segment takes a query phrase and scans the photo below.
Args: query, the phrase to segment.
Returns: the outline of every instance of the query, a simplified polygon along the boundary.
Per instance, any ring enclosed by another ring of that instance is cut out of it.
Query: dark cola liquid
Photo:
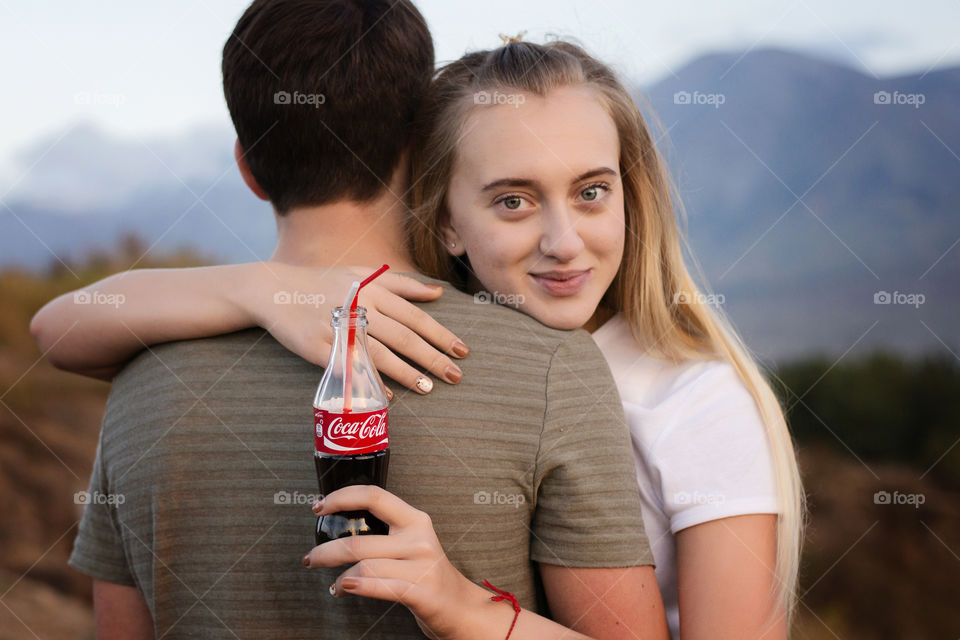
[[[315,461],[320,493],[325,496],[340,488],[351,485],[375,485],[385,488],[389,461],[389,448],[380,452],[350,456],[325,456],[315,453]],[[316,545],[351,535],[387,535],[389,530],[388,525],[367,511],[347,511],[318,517],[316,525]]]

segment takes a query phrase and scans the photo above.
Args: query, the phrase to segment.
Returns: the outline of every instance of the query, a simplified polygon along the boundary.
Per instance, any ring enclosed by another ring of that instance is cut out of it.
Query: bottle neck
[[[350,343],[350,334],[353,334],[352,346],[365,345],[367,320],[366,315],[366,308],[358,306],[356,310],[352,313],[342,307],[338,307],[333,310],[333,318],[330,323],[336,333],[333,347],[334,351],[348,347]]]

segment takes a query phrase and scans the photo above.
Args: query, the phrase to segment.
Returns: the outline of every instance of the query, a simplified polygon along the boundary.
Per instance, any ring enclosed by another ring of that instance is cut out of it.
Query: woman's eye
[[[580,192],[581,197],[584,201],[591,202],[599,200],[602,196],[604,191],[610,190],[604,185],[596,184],[594,185],[589,185]]]
[[[514,210],[519,209],[522,203],[522,199],[518,196],[509,196],[502,201],[504,205],[507,209]]]
[[[530,209],[532,204],[526,197],[519,195],[506,195],[496,200],[494,204],[499,207],[502,207],[510,212],[516,212]]]

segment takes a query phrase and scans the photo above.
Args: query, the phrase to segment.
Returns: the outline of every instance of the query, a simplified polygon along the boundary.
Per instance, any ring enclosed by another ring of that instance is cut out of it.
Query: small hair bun
[[[499,38],[503,41],[503,46],[508,46],[509,44],[522,42],[523,38],[527,33],[527,31],[523,30],[515,36],[508,36],[504,34],[499,34]]]

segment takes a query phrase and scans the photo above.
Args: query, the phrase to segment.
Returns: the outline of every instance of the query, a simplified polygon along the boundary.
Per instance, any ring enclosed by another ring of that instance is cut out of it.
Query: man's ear
[[[262,188],[254,177],[246,160],[244,151],[239,141],[236,139],[234,149],[234,157],[243,179],[248,188],[259,198],[265,201],[270,201],[270,198]]]
[[[444,242],[446,250],[450,255],[457,257],[462,257],[466,253],[465,248],[461,239],[451,224],[449,213],[445,213],[442,217],[442,221],[439,226],[440,235]]]

